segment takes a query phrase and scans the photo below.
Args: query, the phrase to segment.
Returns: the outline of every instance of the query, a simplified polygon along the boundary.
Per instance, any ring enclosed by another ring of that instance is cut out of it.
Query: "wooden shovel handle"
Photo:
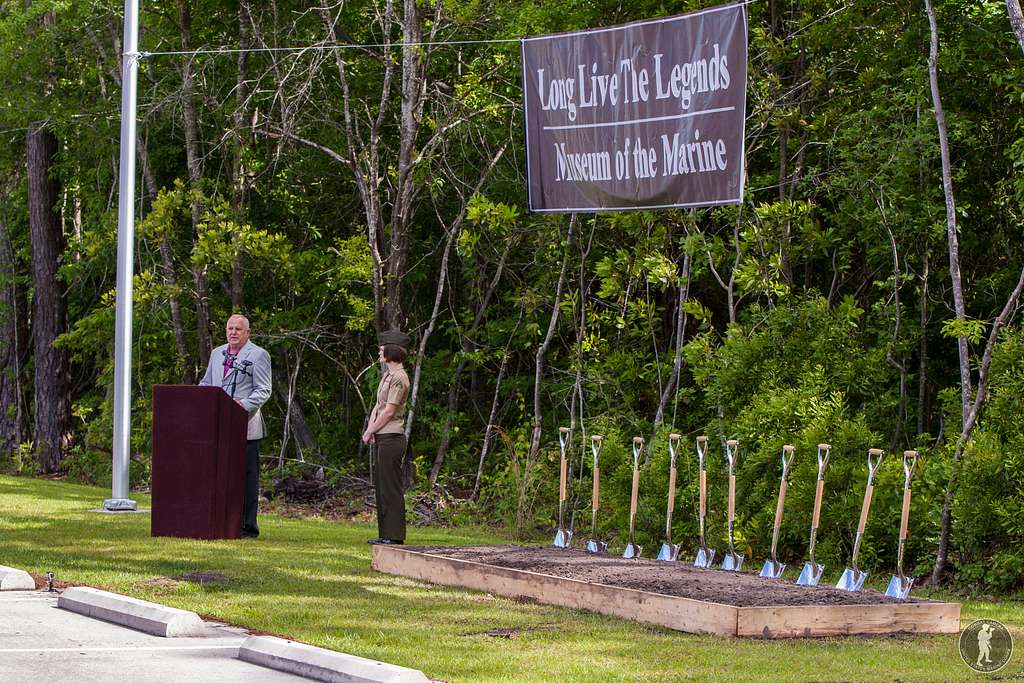
[[[773,530],[777,533],[781,525],[783,514],[784,505],[788,483],[786,479],[782,479],[780,483],[779,493],[775,513],[774,525]]]
[[[704,517],[706,513],[707,496],[706,477],[706,470],[701,469],[699,473],[699,513],[700,517]]]
[[[905,487],[904,491],[901,518],[901,522],[899,539],[901,542],[906,540],[908,536],[911,495],[911,487]]]
[[[632,482],[630,513],[631,518],[636,514],[638,502],[638,498],[639,480],[640,476],[639,469],[634,468]]]
[[[567,459],[563,456],[560,460],[560,501],[563,502],[567,499]]]
[[[728,516],[730,521],[735,520],[735,475],[730,474],[729,479],[728,504]]]
[[[873,484],[868,484],[866,488],[860,518],[858,523],[857,534],[862,536],[865,530],[865,529],[873,491]]]
[[[816,529],[819,527],[820,513],[822,501],[824,485],[824,479],[818,479],[817,481],[814,505],[813,509],[812,528]]]
[[[592,497],[592,510],[597,511],[599,508],[599,498],[600,476],[600,470],[598,467],[594,467],[593,472]]]
[[[672,467],[670,471],[669,487],[668,496],[667,513],[670,517],[674,509],[674,505],[676,482],[677,471],[675,467]]]

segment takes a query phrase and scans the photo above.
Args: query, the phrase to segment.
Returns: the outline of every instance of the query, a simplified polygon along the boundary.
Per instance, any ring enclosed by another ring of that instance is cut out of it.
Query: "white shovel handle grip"
[[[909,487],[905,487],[904,491],[901,518],[901,522],[899,538],[900,542],[904,541],[908,538],[910,505],[911,499],[911,490]]]
[[[862,536],[865,530],[865,529],[873,491],[873,484],[868,484],[866,488],[860,518],[858,523],[857,534]]]
[[[814,505],[813,509],[812,528],[816,529],[819,527],[820,515],[823,494],[824,484],[824,479],[818,479],[817,481]]]
[[[592,510],[597,511],[599,508],[599,498],[600,476],[600,471],[598,467],[595,467],[593,471],[592,498]]]

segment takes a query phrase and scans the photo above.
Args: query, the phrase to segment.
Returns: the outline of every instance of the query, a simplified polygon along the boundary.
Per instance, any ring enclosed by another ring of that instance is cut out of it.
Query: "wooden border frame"
[[[635,621],[659,625],[679,631],[745,637],[777,638],[891,634],[899,632],[922,633],[958,633],[960,628],[960,603],[925,602],[859,605],[740,607],[552,576],[523,570],[511,569],[392,546],[374,546],[372,565],[374,570],[443,585],[468,588],[514,598],[524,598],[543,603],[617,616]]]

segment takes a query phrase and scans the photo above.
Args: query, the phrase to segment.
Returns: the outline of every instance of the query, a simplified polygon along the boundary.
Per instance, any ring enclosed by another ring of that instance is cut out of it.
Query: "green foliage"
[[[547,537],[557,509],[557,429],[575,415],[573,507],[577,531],[588,522],[589,433],[606,435],[601,533],[621,542],[628,523],[631,437],[653,435],[642,473],[637,535],[650,548],[661,540],[668,473],[666,433],[684,433],[674,533],[682,540],[696,537],[693,436],[712,439],[710,536],[720,546],[724,538],[722,438],[741,439],[738,539],[744,553],[762,557],[767,548],[783,443],[798,447],[779,551],[793,563],[804,554],[816,442],[834,444],[818,555],[832,567],[846,562],[864,481],[863,453],[870,446],[925,452],[915,487],[907,565],[924,572],[932,558],[945,489],[956,472],[953,559],[967,588],[1011,590],[1024,527],[1022,436],[1017,428],[1019,323],[1014,322],[996,347],[988,405],[958,469],[951,460],[961,418],[957,337],[967,337],[975,359],[1019,274],[1024,203],[1024,91],[1020,53],[998,1],[941,5],[940,80],[954,163],[966,321],[951,314],[944,203],[927,65],[927,23],[921,9],[890,2],[750,4],[745,203],[736,207],[578,215],[570,243],[566,217],[526,214],[522,170],[521,79],[518,44],[485,42],[646,19],[700,8],[700,3],[480,2],[444,3],[436,36],[468,42],[430,49],[420,135],[405,150],[415,161],[404,169],[398,79],[382,94],[385,64],[401,69],[402,51],[347,51],[340,64],[322,52],[251,53],[243,79],[235,57],[203,54],[190,61],[194,92],[183,92],[183,60],[167,56],[140,61],[140,164],[134,280],[132,482],[147,478],[151,385],[194,381],[206,362],[197,352],[206,334],[219,341],[224,319],[239,306],[252,318],[256,341],[271,351],[276,371],[267,453],[282,448],[288,390],[301,405],[316,460],[338,472],[366,475],[365,453],[356,446],[376,384],[375,329],[391,278],[403,278],[402,325],[418,335],[434,330],[422,358],[413,439],[420,474],[443,458],[439,483],[453,501],[472,489],[500,369],[494,442],[482,470],[479,502],[451,505],[447,524],[478,517],[503,521],[521,537]],[[0,218],[10,233],[16,257],[0,284],[21,284],[30,304],[32,258],[23,139],[30,123],[46,120],[61,144],[53,170],[67,242],[60,261],[70,324],[58,343],[72,354],[75,446],[65,464],[71,477],[107,482],[112,410],[118,136],[120,4],[43,0],[0,8]],[[329,39],[309,4],[286,0],[269,7],[250,2],[252,45],[315,45]],[[862,561],[876,572],[892,567],[902,474],[891,454],[881,472]],[[192,46],[238,45],[238,8],[228,2],[192,2]],[[371,44],[399,37],[381,29],[377,4],[357,1],[339,16],[338,40]],[[183,42],[178,12],[143,8],[142,50],[174,50]],[[375,266],[386,252],[399,209],[410,217],[407,260],[374,287]],[[529,460],[536,354],[556,309],[560,315],[540,368],[541,455]],[[196,168],[187,162],[184,103],[196,108]],[[396,182],[404,171],[416,180],[413,197],[397,197]],[[439,273],[443,244],[456,229],[447,273]],[[371,216],[362,198],[378,192],[383,216]],[[361,121],[345,122],[338,104],[348,99]],[[476,183],[502,147],[507,151],[481,186]],[[439,282],[446,284],[437,319],[430,320]],[[209,307],[210,329],[198,329],[202,306]],[[668,388],[682,346],[679,384]],[[29,356],[21,384],[33,385]],[[384,227],[370,240],[371,217]],[[437,453],[450,422],[447,452]],[[286,455],[299,456],[291,433]],[[564,267],[561,301],[553,297]]]
[[[989,400],[986,412],[964,453],[960,473],[960,484],[955,501],[956,536],[959,542],[958,581],[968,589],[1005,592],[1022,588],[1024,561],[1020,552],[1024,539],[1024,429],[1020,422],[1020,398],[1024,393],[1024,331],[1018,328],[1003,333],[993,356]]]
[[[986,330],[986,325],[983,321],[975,320],[962,320],[953,318],[944,322],[942,329],[942,334],[948,338],[953,338],[966,337],[972,344],[976,344],[984,337]]]

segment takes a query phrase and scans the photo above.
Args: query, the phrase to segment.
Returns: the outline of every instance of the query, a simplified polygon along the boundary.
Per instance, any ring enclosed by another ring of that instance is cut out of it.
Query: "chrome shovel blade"
[[[805,562],[800,575],[797,580],[797,585],[817,586],[823,574],[824,565],[820,564],[813,564],[809,562]]]
[[[766,560],[759,575],[765,578],[777,579],[781,578],[787,564],[770,560]]]
[[[740,572],[744,558],[745,557],[734,552],[732,553],[728,553],[724,556],[721,568],[722,570],[727,571]]]
[[[891,578],[886,591],[886,595],[901,600],[905,600],[908,598],[914,579],[910,577],[901,577],[894,574]]]
[[[868,575],[868,573],[847,567],[844,571],[839,581],[836,585],[837,589],[853,592],[859,591]]]
[[[594,554],[603,553],[607,552],[607,543],[593,539],[589,539],[586,544],[586,552]]]
[[[630,541],[627,545],[623,554],[623,558],[630,559],[638,558],[642,551],[642,547]]]
[[[656,559],[664,561],[675,561],[677,558],[680,550],[680,546],[666,541],[662,543],[660,550]]]
[[[553,542],[553,547],[564,548],[569,548],[571,545],[571,541],[573,532],[571,531],[559,528],[556,532]]]
[[[713,549],[701,547],[698,551],[693,566],[701,568],[708,569],[712,567],[715,554],[715,550]]]

